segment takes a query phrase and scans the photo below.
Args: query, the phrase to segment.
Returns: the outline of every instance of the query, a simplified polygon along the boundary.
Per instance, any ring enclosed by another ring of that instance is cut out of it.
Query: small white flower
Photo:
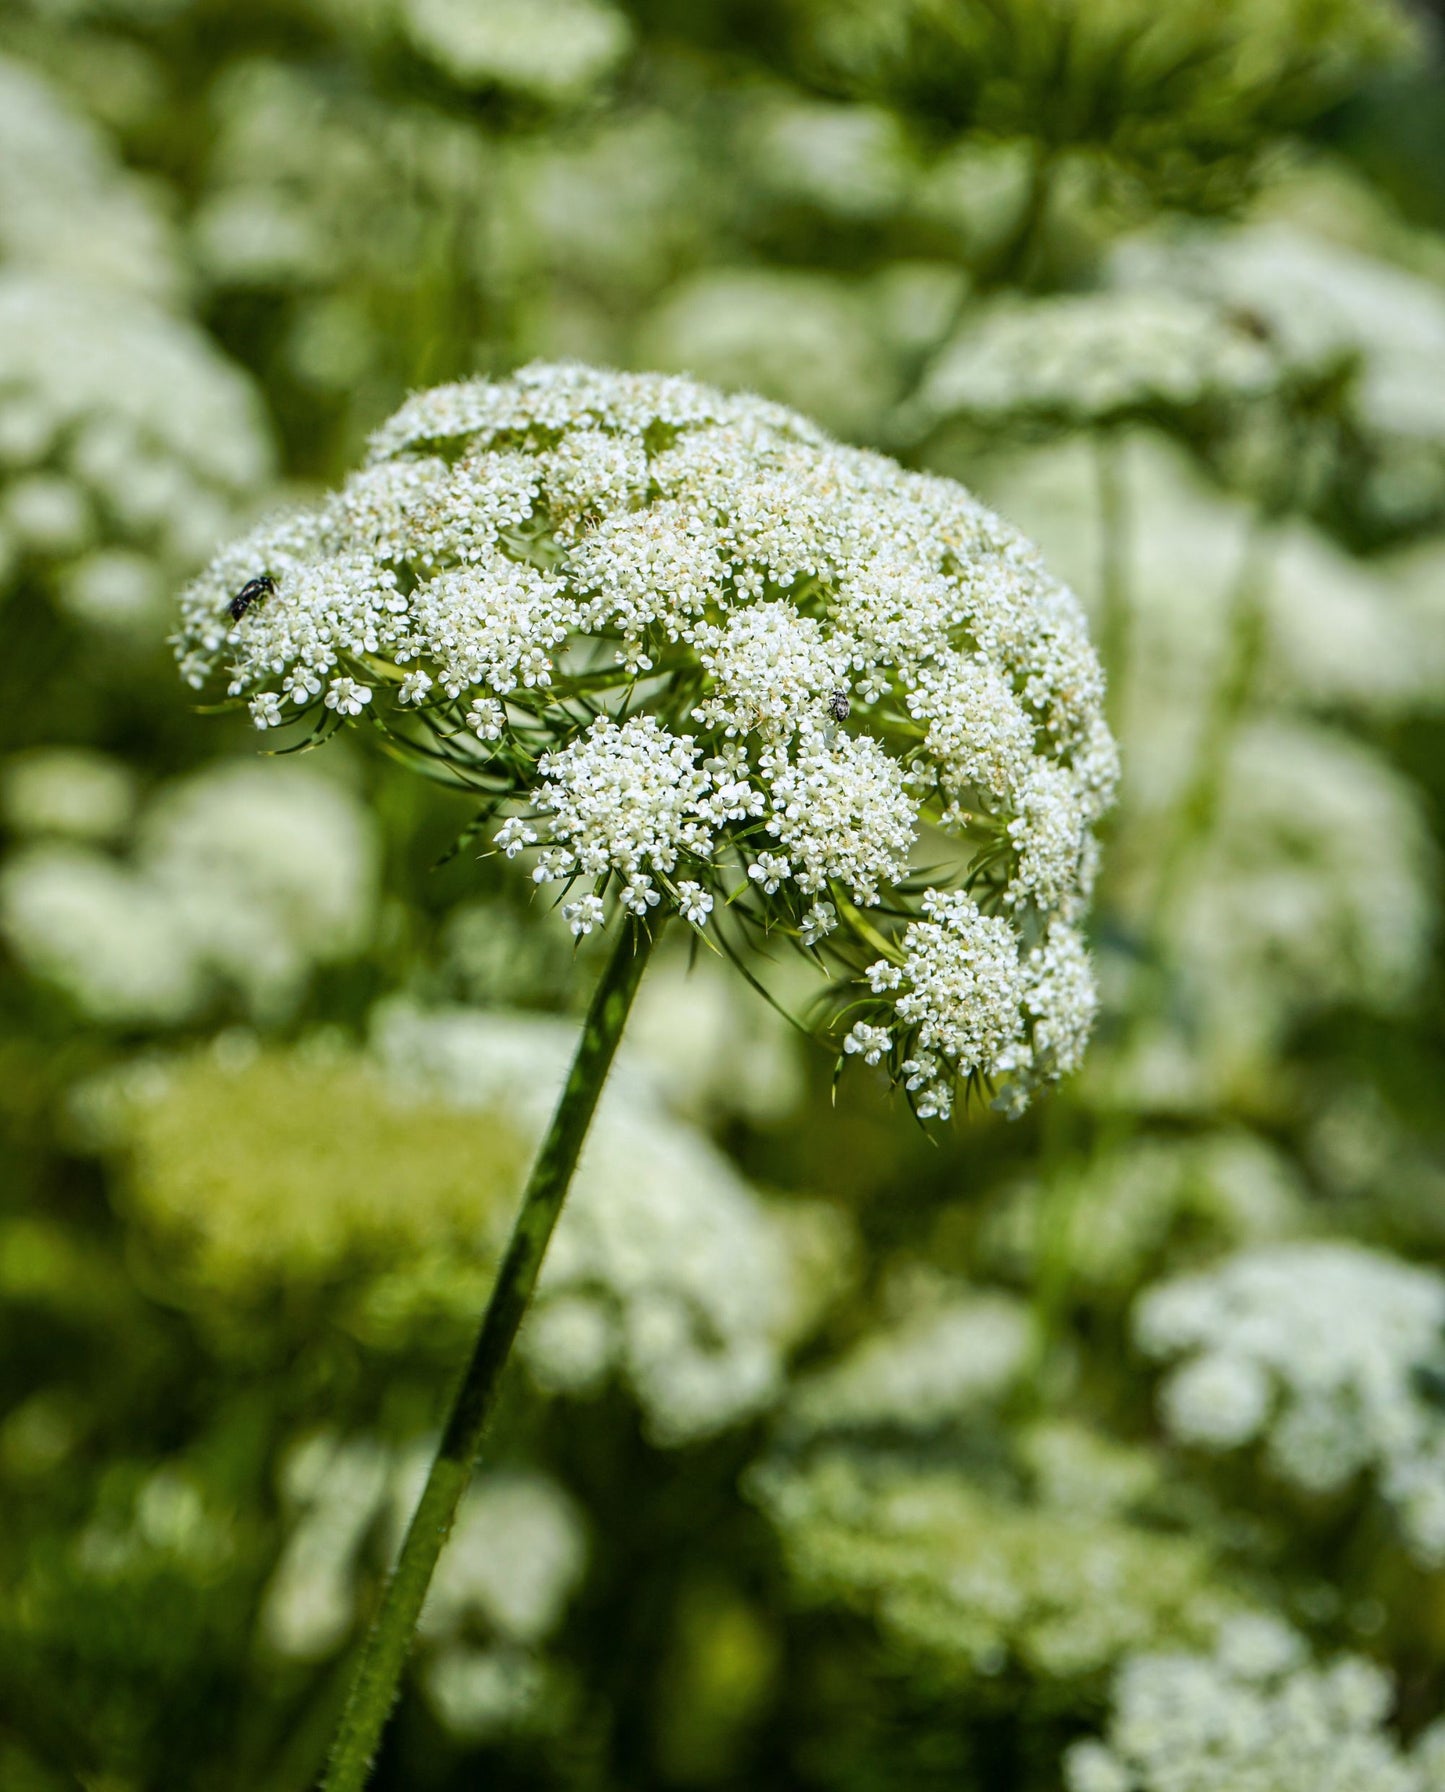
[[[339,676],[331,681],[325,698],[326,707],[334,709],[339,715],[353,717],[359,715],[364,707],[371,702],[373,693],[370,687],[360,684],[348,676]]]
[[[433,679],[423,670],[418,669],[408,672],[403,678],[398,695],[398,701],[403,704],[420,704],[425,700],[433,686]]]
[[[498,700],[491,698],[477,698],[467,712],[466,722],[481,741],[488,742],[499,740],[503,732],[505,721],[505,709]]]
[[[746,776],[740,776],[725,768],[720,777],[715,773],[715,787],[708,805],[709,813],[719,823],[730,820],[738,820],[761,815],[766,805],[766,800],[762,792],[749,783]],[[711,761],[707,763],[709,769],[719,762]]]
[[[860,1021],[855,1023],[843,1042],[843,1049],[847,1054],[860,1054],[868,1065],[876,1065],[891,1047],[891,1036],[886,1028]]]
[[[309,666],[299,663],[292,667],[283,683],[284,691],[298,707],[305,707],[322,689],[321,680]]]
[[[804,915],[800,928],[800,937],[804,945],[810,947],[834,931],[838,924],[836,906],[826,901],[817,901]]]
[[[520,817],[508,817],[494,835],[495,844],[512,860],[525,848],[537,843],[538,838],[537,831]]]
[[[601,926],[605,917],[605,906],[601,898],[594,894],[588,894],[563,905],[562,914],[575,938],[590,934],[594,926]]]
[[[261,730],[280,726],[283,722],[279,697],[274,692],[263,691],[256,694],[250,701],[249,706],[254,725]]]
[[[701,884],[690,880],[683,880],[676,885],[680,912],[684,920],[695,927],[703,927],[714,906],[714,898]]]
[[[622,906],[639,917],[645,917],[650,908],[658,906],[660,899],[659,893],[653,888],[651,878],[642,873],[630,881],[623,887],[620,898]]]
[[[765,894],[774,894],[783,881],[792,875],[792,867],[786,858],[763,851],[749,868],[749,878],[760,884]]]

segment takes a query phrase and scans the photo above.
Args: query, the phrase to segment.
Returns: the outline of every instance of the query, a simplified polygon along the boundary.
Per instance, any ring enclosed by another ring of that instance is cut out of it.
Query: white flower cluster
[[[253,389],[196,328],[141,301],[52,276],[0,270],[0,584],[11,570],[34,566],[55,581],[67,608],[103,624],[153,626],[171,580],[194,567],[231,525],[242,501],[270,472],[270,447]]]
[[[1336,368],[1344,377],[1340,408],[1354,440],[1344,467],[1345,497],[1377,527],[1405,528],[1438,518],[1445,510],[1445,295],[1436,281],[1284,223],[1258,223],[1235,229],[1153,233],[1124,244],[1115,255],[1114,275],[1122,285],[1200,295],[1260,319],[1282,364],[1297,372]]]
[[[1183,293],[1143,289],[1056,297],[994,305],[971,318],[939,353],[910,408],[910,426],[922,432],[954,419],[988,427],[1074,428],[1183,413],[1253,400],[1278,388],[1285,371],[1280,358],[1225,306]]]
[[[1015,1046],[1021,1032],[1022,970],[1012,929],[1002,918],[984,916],[967,893],[929,891],[924,900],[925,920],[910,923],[903,937],[903,965],[884,959],[869,965],[867,975],[874,994],[897,990],[896,1012],[911,1034],[914,1052],[902,1066],[912,1089],[919,1093],[918,1111],[925,1117],[948,1110],[953,1077],[973,1075]]]
[[[902,963],[879,959],[865,971],[874,995],[893,992],[896,1015],[907,1031],[910,1053],[900,1066],[920,1117],[950,1114],[954,1081],[993,1071],[1013,1074],[1006,1104],[1019,1110],[1036,1082],[1071,1072],[1081,1062],[1098,1001],[1087,951],[1076,929],[1060,919],[1051,921],[1044,939],[1020,958],[1010,925],[1000,917],[985,916],[967,893],[928,890],[921,901],[926,919],[909,923],[902,939]],[[859,1020],[845,1042],[845,1049],[876,1063],[889,1046],[890,1034],[874,1022]]]
[[[608,0],[491,0],[482,8],[466,0],[396,0],[400,23],[414,47],[463,87],[498,87],[552,103],[580,102],[612,71],[630,46],[631,32],[625,15]]]
[[[840,1359],[799,1379],[785,1409],[789,1436],[878,1427],[925,1433],[959,1423],[998,1403],[1025,1370],[1033,1341],[1028,1309],[1014,1297],[955,1284],[908,1291],[921,1306],[894,1326],[870,1334]]]
[[[520,1345],[533,1375],[546,1387],[585,1394],[618,1372],[631,1384],[654,1440],[669,1446],[704,1437],[768,1407],[782,1392],[787,1348],[809,1326],[841,1267],[846,1241],[821,1209],[773,1213],[700,1133],[669,1117],[624,1057],[604,1093],[574,1188],[558,1226]],[[530,1139],[543,1131],[575,1042],[566,1026],[518,1017],[481,1017],[458,1011],[428,1014],[398,1006],[384,1012],[376,1045],[390,1085],[444,1100],[457,1109],[502,1113]]]
[[[1064,1759],[1068,1792],[1365,1792],[1440,1792],[1445,1785],[1445,1725],[1435,1724],[1405,1752],[1385,1727],[1396,1693],[1389,1675],[1361,1657],[1341,1656],[1322,1667],[1312,1666],[1303,1639],[1282,1621],[1260,1613],[1224,1623],[1213,1652],[1142,1654],[1124,1665],[1117,1676],[1107,1744],[1089,1740],[1074,1744]]]
[[[810,1604],[829,1604],[876,1623],[892,1654],[901,1649],[956,1686],[1015,1667],[1040,1678],[1069,1681],[1106,1671],[1137,1651],[1206,1642],[1222,1619],[1247,1607],[1222,1585],[1217,1563],[1202,1540],[1133,1521],[1120,1508],[1136,1491],[1140,1475],[1135,1464],[1057,1435],[1039,1442],[1045,1462],[1034,1498],[992,1489],[960,1472],[954,1460],[854,1439],[825,1441],[804,1454],[776,1452],[752,1468],[745,1484],[778,1533],[789,1572]],[[869,1394],[866,1378],[835,1390],[842,1396]],[[886,1355],[872,1369],[881,1382],[891,1366]]]
[[[1065,1227],[1071,1286],[1089,1298],[1120,1304],[1158,1271],[1167,1254],[1185,1247],[1217,1252],[1287,1237],[1303,1232],[1308,1211],[1304,1186],[1286,1156],[1245,1130],[1221,1129],[1187,1137],[1141,1138],[1095,1156],[1083,1172],[1068,1164],[1043,1180],[1028,1180],[1011,1190],[984,1228],[985,1263],[1013,1278],[1036,1276],[1060,1242],[1060,1226]]]
[[[163,211],[141,181],[123,170],[90,120],[70,106],[35,67],[0,56],[0,264],[86,281],[107,290],[164,302],[174,299],[180,280],[177,246]]]
[[[540,760],[542,783],[535,802],[540,813],[550,818],[549,843],[539,855],[533,875],[537,882],[597,877],[612,869],[624,880],[621,903],[633,913],[644,914],[660,900],[648,871],[671,873],[681,852],[706,857],[711,852],[715,800],[711,775],[697,765],[699,754],[691,736],[673,737],[650,716],[638,716],[619,724],[604,715],[567,747]],[[500,839],[509,854],[536,840],[536,832],[515,818],[504,825]],[[587,932],[584,910],[573,927]]]
[[[451,1733],[472,1740],[528,1726],[543,1718],[548,1679],[544,1650],[585,1570],[588,1550],[581,1514],[559,1484],[536,1472],[493,1472],[475,1479],[464,1495],[419,1624],[421,1689],[438,1719]],[[367,1435],[342,1438],[325,1432],[307,1437],[292,1449],[282,1467],[282,1495],[291,1523],[284,1547],[263,1595],[258,1628],[270,1648],[283,1657],[311,1662],[333,1655],[356,1624],[366,1574],[379,1572],[379,1563],[368,1560],[368,1543],[383,1526],[399,1534],[415,1505],[429,1456],[423,1444],[403,1451]]]
[[[896,978],[872,974],[867,1037],[935,1114],[947,1114],[951,1076],[1015,1076],[1021,1091],[1075,1063],[1093,1011],[1091,975],[1075,934],[1094,874],[1093,826],[1111,799],[1117,760],[1102,714],[1102,677],[1075,598],[1045,573],[1029,545],[952,483],[834,443],[803,418],[754,397],[729,397],[684,379],[536,364],[504,382],[471,381],[416,396],[374,437],[369,465],[316,510],[267,524],[222,554],[186,594],[178,651],[184,675],[197,687],[222,670],[263,729],[303,715],[324,726],[358,714],[435,752],[506,814],[495,842],[511,856],[535,850],[536,881],[583,885],[566,906],[575,933],[603,924],[612,900],[638,916],[658,908],[716,928],[727,908],[836,954],[858,986],[884,932]],[[911,930],[910,858],[925,826],[944,830],[970,897],[931,889]],[[236,618],[236,593],[263,574],[272,583]],[[895,1018],[889,988],[906,991]]]
[[[1373,1474],[1413,1553],[1429,1567],[1445,1566],[1445,1407],[1418,1383],[1419,1370],[1440,1363],[1445,1347],[1445,1277],[1350,1243],[1306,1242],[1247,1250],[1216,1269],[1162,1284],[1143,1297],[1135,1316],[1140,1345],[1155,1358],[1185,1359],[1163,1383],[1160,1406],[1170,1431],[1186,1444],[1221,1452],[1260,1442],[1271,1470],[1305,1494],[1340,1492],[1363,1473]]]
[[[643,320],[638,333],[652,363],[665,370],[689,371],[730,388],[751,389],[798,408],[845,436],[877,435],[896,396],[897,380],[867,287],[846,287],[835,277],[804,269],[729,267],[705,269],[673,285]]]
[[[204,771],[165,790],[144,812],[129,863],[80,841],[44,837],[18,847],[0,870],[0,927],[19,960],[32,974],[54,983],[92,1020],[122,1026],[179,1024],[202,1013],[222,990],[236,993],[255,1016],[275,1018],[293,1003],[313,966],[346,957],[361,947],[371,925],[377,854],[368,819],[354,799],[331,780],[289,764],[231,764]],[[76,833],[51,811],[45,833]],[[120,819],[128,812],[131,794],[122,787]]]

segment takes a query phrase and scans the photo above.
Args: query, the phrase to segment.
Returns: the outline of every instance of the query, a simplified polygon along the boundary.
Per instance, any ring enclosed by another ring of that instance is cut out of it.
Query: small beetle
[[[263,574],[249,580],[229,602],[228,609],[233,622],[240,623],[252,605],[273,594],[276,588],[274,581],[269,575]]]
[[[847,718],[850,713],[850,700],[846,692],[840,689],[833,691],[829,699],[827,707],[829,713],[836,721],[841,722]]]

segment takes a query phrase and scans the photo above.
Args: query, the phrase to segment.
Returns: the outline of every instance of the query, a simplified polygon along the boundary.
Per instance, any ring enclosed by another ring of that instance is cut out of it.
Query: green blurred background
[[[1341,1788],[1445,1788],[1445,1389],[1445,1038],[1438,920],[1445,767],[1445,112],[1437,22],[1387,0],[4,0],[0,63],[0,1788],[299,1792],[315,1780],[358,1639],[487,1282],[595,965],[507,865],[465,845],[466,804],[347,740],[301,758],[266,758],[243,715],[196,716],[165,643],[175,591],[217,542],[263,510],[338,480],[408,389],[547,356],[680,371],[796,404],[840,435],[961,478],[1036,538],[1096,618],[1126,770],[1092,929],[1106,1006],[1084,1075],[1017,1125],[979,1111],[931,1137],[856,1070],[844,1080],[740,982],[678,950],[652,970],[482,1468],[444,1561],[376,1787],[1032,1792],[1163,1792],[1118,1732],[1119,1670],[1166,1650],[1208,1651],[1239,1616],[1285,1619],[1317,1658],[1369,1656],[1389,1691],[1247,1781],[1226,1763],[1169,1785],[1316,1792],[1346,1730],[1377,1750]],[[1069,1746],[1109,1733],[1114,1768]]]

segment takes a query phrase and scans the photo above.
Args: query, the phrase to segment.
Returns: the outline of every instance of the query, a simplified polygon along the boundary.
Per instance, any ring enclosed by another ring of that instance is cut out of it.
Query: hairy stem
[[[568,1077],[538,1154],[468,1362],[450,1409],[428,1478],[369,1630],[332,1749],[323,1792],[357,1792],[363,1787],[397,1693],[423,1602],[495,1404],[498,1387],[530,1298],[633,1000],[660,926],[650,934],[641,924],[628,919],[594,993]]]

